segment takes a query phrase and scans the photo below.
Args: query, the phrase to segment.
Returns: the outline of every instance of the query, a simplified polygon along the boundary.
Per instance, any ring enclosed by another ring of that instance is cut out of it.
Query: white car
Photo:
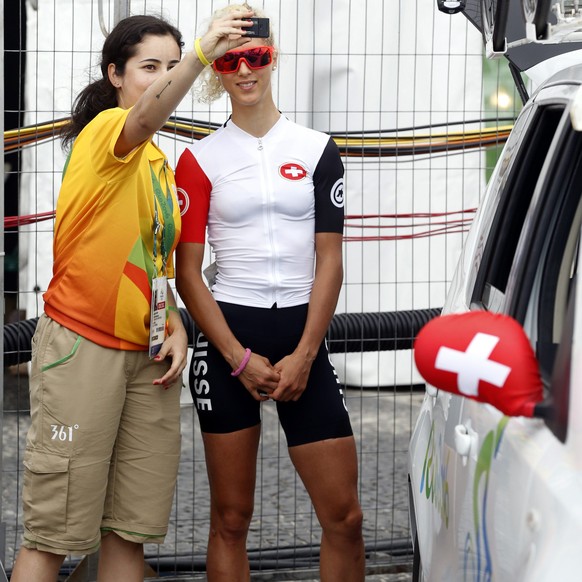
[[[427,379],[427,390],[411,439],[409,453],[410,514],[414,548],[413,581],[532,582],[582,581],[582,283],[577,281],[582,270],[581,234],[582,212],[582,65],[562,70],[543,84],[525,105],[504,148],[467,239],[441,317],[431,321],[419,334],[414,354],[420,371]],[[513,323],[516,334],[507,338],[490,322]],[[483,318],[475,328],[469,317],[480,311]]]

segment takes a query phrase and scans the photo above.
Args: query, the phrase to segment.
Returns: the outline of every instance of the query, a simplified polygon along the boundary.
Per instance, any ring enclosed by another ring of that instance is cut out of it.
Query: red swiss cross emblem
[[[185,190],[178,188],[177,191],[177,198],[180,210],[181,217],[187,212],[189,207],[190,203],[189,197]]]
[[[307,176],[307,172],[301,165],[294,163],[285,163],[279,167],[279,174],[284,178],[293,181],[297,181],[302,179]]]

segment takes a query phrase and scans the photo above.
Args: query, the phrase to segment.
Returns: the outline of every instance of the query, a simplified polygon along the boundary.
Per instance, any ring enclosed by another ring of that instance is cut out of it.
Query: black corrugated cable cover
[[[336,314],[331,321],[327,337],[330,353],[382,351],[411,349],[415,338],[422,326],[442,312],[440,308],[389,312],[351,313]],[[34,318],[4,325],[4,366],[6,367],[30,361],[31,357],[31,341],[39,318]],[[193,344],[196,331],[195,324],[185,308],[180,308],[180,312],[188,337],[190,348]]]
[[[37,325],[38,318],[33,318],[3,325],[5,326],[3,335],[4,343],[4,367],[8,367],[14,365],[27,362],[31,360],[31,341]]]
[[[330,325],[327,338],[330,353],[367,352],[411,349],[415,338],[422,327],[431,319],[441,314],[441,308],[432,308],[428,309],[387,312],[353,313],[335,314]]]

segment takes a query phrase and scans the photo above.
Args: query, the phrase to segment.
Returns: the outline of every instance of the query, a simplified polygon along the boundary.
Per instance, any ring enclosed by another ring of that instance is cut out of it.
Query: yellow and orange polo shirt
[[[165,275],[174,277],[172,254],[180,237],[181,222],[174,177],[163,152],[151,141],[144,142],[123,159],[114,156],[114,148],[130,110],[115,108],[103,112],[90,122],[76,138],[65,169],[57,206],[53,248],[54,252],[53,277],[44,296],[45,311],[51,318],[80,335],[102,346],[128,350],[146,350],[148,346],[152,277],[164,274],[162,254],[167,258]],[[154,226],[156,218],[161,227],[157,229],[154,266]]]

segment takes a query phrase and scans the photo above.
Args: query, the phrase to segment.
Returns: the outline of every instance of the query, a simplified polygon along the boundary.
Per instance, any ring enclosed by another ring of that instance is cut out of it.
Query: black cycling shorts
[[[260,402],[254,399],[237,377],[231,376],[232,369],[223,357],[206,339],[204,335],[197,331],[189,377],[190,387],[202,430],[206,433],[228,433],[251,427],[260,423]],[[276,402],[279,419],[290,447],[331,438],[347,437],[353,435],[342,389],[329,357],[325,342],[322,343],[312,366],[307,386],[298,401]],[[285,308],[256,308],[218,302],[230,328],[242,345],[267,358],[274,364],[294,351],[303,332],[307,314],[307,305]]]

